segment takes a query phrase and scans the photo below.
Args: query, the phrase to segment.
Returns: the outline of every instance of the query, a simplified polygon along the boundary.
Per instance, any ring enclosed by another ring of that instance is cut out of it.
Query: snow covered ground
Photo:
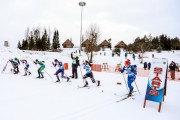
[[[61,80],[61,84],[53,82],[57,80],[54,74],[56,70],[52,65],[52,61],[56,58],[69,64],[69,69],[65,71],[67,75],[71,75],[71,70],[70,66],[71,62],[70,53],[76,50],[65,50],[61,53],[56,53],[36,51],[21,51],[15,48],[10,48],[0,47],[0,69],[1,71],[9,59],[12,58],[17,57],[21,59],[27,59],[30,64],[30,70],[33,74],[29,76],[21,76],[24,74],[23,65],[20,65],[20,74],[16,75],[12,74],[9,70],[12,68],[9,62],[4,73],[0,73],[0,120],[111,120],[130,120],[134,119],[137,120],[141,119],[152,120],[179,120],[180,106],[179,102],[180,100],[180,95],[178,91],[180,88],[180,82],[172,81],[168,81],[167,86],[167,96],[165,96],[165,100],[162,104],[161,113],[158,112],[158,103],[147,101],[145,109],[143,106],[148,78],[146,77],[141,77],[137,76],[136,82],[141,94],[135,92],[134,100],[132,99],[128,99],[117,103],[116,101],[121,99],[121,95],[127,93],[127,91],[122,74],[117,74],[101,72],[93,72],[96,80],[100,80],[102,85],[98,89],[89,79],[90,89],[86,88],[78,88],[77,85],[84,85],[79,67],[78,70],[79,79],[71,79],[72,82],[65,82],[66,80]],[[124,62],[124,53],[121,54],[121,57],[111,57],[111,52],[106,49],[106,56],[100,55],[97,52],[94,61],[97,63],[106,63],[115,65],[121,61]],[[180,52],[175,50],[175,53],[170,52],[154,53],[156,57],[164,57],[169,59],[169,61],[174,61],[180,64]],[[45,61],[46,67],[44,73],[45,79],[36,79],[37,75],[37,66],[32,61],[37,59]],[[131,56],[127,56],[134,64],[138,64],[138,68],[143,66],[139,64],[139,60],[133,61]],[[79,56],[81,62],[86,59],[86,55],[82,53],[82,56]],[[145,60],[151,60],[152,52],[144,54],[150,58]],[[117,85],[117,82],[121,82],[123,85]],[[133,83],[136,91],[138,90]],[[82,69],[83,74],[86,72]]]

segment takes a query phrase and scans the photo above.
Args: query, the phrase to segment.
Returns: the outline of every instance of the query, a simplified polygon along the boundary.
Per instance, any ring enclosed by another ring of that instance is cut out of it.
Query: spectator
[[[127,53],[125,53],[125,57],[127,60]]]
[[[171,78],[173,81],[175,78],[175,73],[176,65],[174,61],[172,61],[169,66]]]
[[[133,58],[135,61],[135,54],[133,52]]]
[[[78,56],[74,55],[72,54],[74,53],[71,53],[72,63],[72,76],[70,77],[77,79],[78,79],[78,74],[77,69],[79,65],[79,61]]]
[[[154,58],[154,54],[152,54],[152,58]]]
[[[112,51],[112,57],[114,57],[114,53]]]
[[[148,65],[148,69],[149,71],[151,67],[151,63],[149,61]]]
[[[144,62],[144,70],[146,70],[147,66],[147,62]]]

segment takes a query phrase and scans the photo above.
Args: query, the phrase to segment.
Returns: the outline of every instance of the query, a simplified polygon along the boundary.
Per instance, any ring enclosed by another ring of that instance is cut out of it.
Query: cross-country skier
[[[27,59],[26,61],[25,59],[20,61],[24,64],[25,64],[24,70],[25,72],[24,76],[28,76],[27,75],[28,72],[30,76],[31,72],[29,70],[29,62],[28,64]]]
[[[55,66],[54,67],[58,66],[59,68],[54,75],[56,75],[57,79],[56,83],[57,82],[61,82],[60,81],[58,74],[61,73],[61,78],[66,78],[67,79],[67,83],[68,82],[70,78],[65,76],[64,75],[64,67],[61,61],[59,61],[56,59],[53,61],[56,63],[51,63]]]
[[[84,88],[85,87],[89,86],[88,85],[88,83],[86,79],[86,78],[90,77],[90,78],[93,83],[97,83],[96,82],[94,78],[93,74],[91,70],[91,68],[88,61],[86,61],[83,63],[84,65],[83,69],[87,70],[86,71],[86,73],[83,77],[83,78],[85,82]],[[100,84],[100,81],[98,81],[98,85],[97,86],[101,85]]]
[[[14,69],[13,68],[14,74],[18,74],[19,72],[19,67],[17,67],[21,64],[20,63],[18,58],[16,58],[9,60],[11,63]]]
[[[38,69],[38,75],[40,75],[36,78],[44,78],[42,71],[43,69],[44,71],[45,66],[44,61],[39,61],[37,58],[34,62],[35,64],[39,64],[40,66]]]
[[[72,78],[78,79],[78,76],[77,69],[79,65],[79,63],[78,56],[74,55],[72,54],[74,53],[71,53],[72,63]]]
[[[128,73],[127,83],[128,81],[129,92],[128,96],[131,96],[133,91],[132,81],[133,82],[134,82],[136,78],[137,72],[133,65],[130,65],[130,61],[128,60],[126,60],[125,63],[125,65],[121,71],[121,73],[125,72],[125,70],[127,75]]]

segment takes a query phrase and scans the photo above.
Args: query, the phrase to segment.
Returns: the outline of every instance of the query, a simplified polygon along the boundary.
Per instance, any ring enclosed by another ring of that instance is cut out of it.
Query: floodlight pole
[[[81,23],[80,36],[80,51],[83,51],[82,50],[82,44],[81,46],[82,42],[82,16],[83,10],[83,6],[87,5],[86,4],[85,2],[79,2],[79,6],[81,6]],[[82,52],[80,52],[80,53],[81,53]]]

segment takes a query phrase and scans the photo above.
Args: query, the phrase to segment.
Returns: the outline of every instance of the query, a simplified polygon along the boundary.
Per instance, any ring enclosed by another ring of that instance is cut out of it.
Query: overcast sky
[[[91,24],[96,24],[100,27],[101,33],[101,41],[105,39],[111,38],[113,45],[122,40],[126,43],[132,43],[137,36],[143,36],[150,33],[154,36],[159,35],[163,33],[171,37],[180,37],[180,0],[84,0],[85,3],[86,1],[86,5],[83,9],[83,34]],[[25,35],[25,31],[28,26],[31,30],[34,27],[41,27],[42,30],[50,27],[51,31],[54,31],[55,28],[59,30],[61,44],[67,39],[72,38],[73,42],[76,46],[79,45],[80,34],[81,16],[81,9],[78,4],[80,0],[0,0],[0,40],[2,45],[6,39],[9,41],[11,46],[17,46],[18,41],[23,39]]]

